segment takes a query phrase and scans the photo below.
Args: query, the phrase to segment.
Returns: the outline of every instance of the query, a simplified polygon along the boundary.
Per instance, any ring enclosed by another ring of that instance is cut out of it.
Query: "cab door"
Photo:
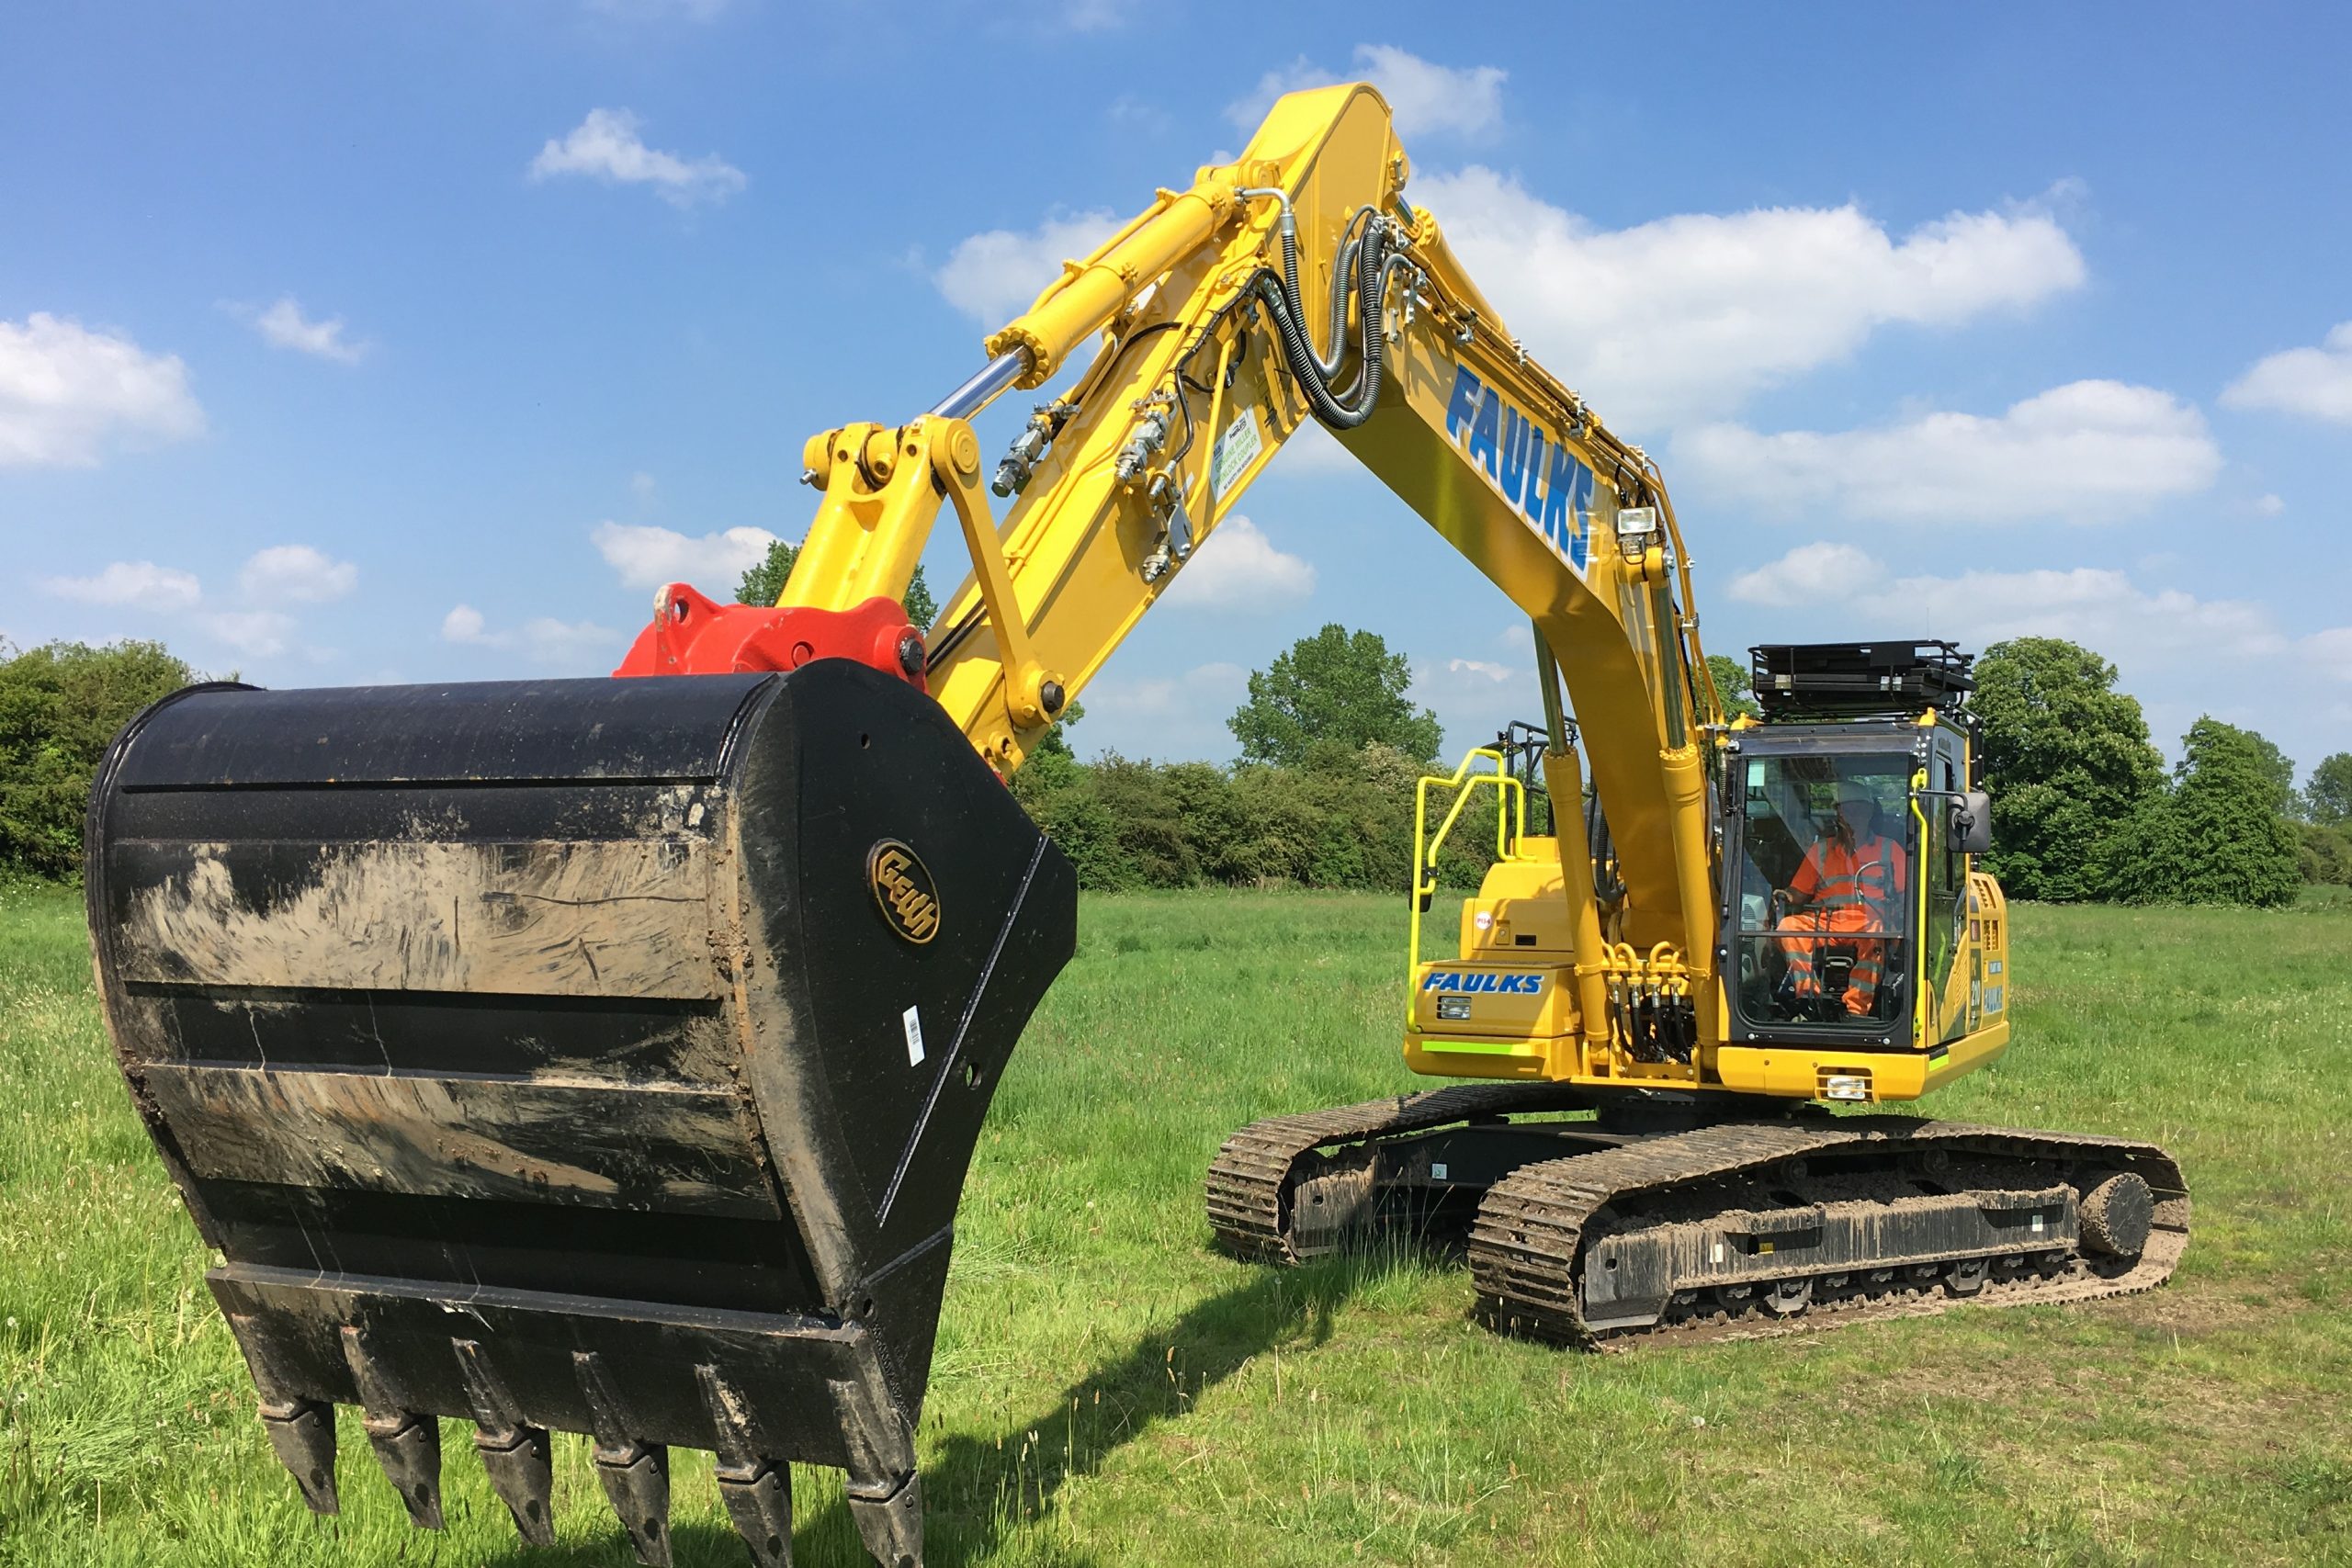
[[[1968,957],[1968,858],[1958,852],[1950,830],[1952,803],[1965,785],[1966,771],[1960,736],[1939,730],[1928,760],[1928,793],[1921,801],[1926,820],[1921,871],[1925,895],[1921,931],[1922,1003],[1928,1010],[1926,1039],[1932,1045],[1963,1037],[1971,1029],[1973,964]]]

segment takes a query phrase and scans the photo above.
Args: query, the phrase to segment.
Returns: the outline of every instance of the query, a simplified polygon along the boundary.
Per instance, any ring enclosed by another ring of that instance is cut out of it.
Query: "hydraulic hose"
[[[1304,311],[1297,294],[1295,227],[1286,220],[1282,231],[1283,269],[1279,276],[1261,274],[1255,286],[1273,319],[1286,367],[1298,381],[1318,420],[1333,429],[1351,429],[1363,425],[1376,405],[1382,377],[1385,285],[1389,269],[1385,227],[1374,221],[1351,243],[1357,300],[1361,368],[1352,386],[1335,393],[1329,378],[1337,367],[1338,355],[1328,371],[1300,322]],[[1335,290],[1348,273],[1343,268],[1335,274]]]
[[[1377,264],[1379,276],[1376,281],[1376,290],[1381,302],[1381,310],[1385,312],[1385,302],[1393,275],[1401,272],[1418,275],[1419,269],[1408,255],[1401,251],[1385,250]],[[1357,382],[1351,381],[1348,388],[1334,394],[1338,400],[1351,407],[1368,406],[1360,399]],[[1376,325],[1372,330],[1377,333],[1378,329]]]
[[[1356,263],[1363,238],[1356,231],[1360,224],[1377,214],[1372,207],[1360,207],[1342,231],[1341,243],[1336,254],[1331,282],[1327,336],[1329,353],[1315,355],[1315,363],[1327,383],[1341,368],[1347,346],[1348,308],[1355,280]],[[1292,300],[1304,302],[1297,276],[1295,225],[1286,236],[1290,243],[1285,245],[1285,287]]]
[[[1351,409],[1366,407],[1361,397],[1365,359],[1361,351],[1361,342],[1370,340],[1360,329],[1357,363],[1354,374],[1344,388],[1331,385],[1331,378],[1343,360],[1347,341],[1342,333],[1335,333],[1332,356],[1328,367],[1320,355],[1316,362],[1335,401]],[[1335,296],[1340,292],[1340,279],[1345,276],[1350,296],[1360,301],[1371,291],[1374,281],[1363,270],[1368,257],[1368,236],[1343,248],[1342,256],[1334,274]],[[1344,308],[1335,310],[1335,316],[1344,320]],[[1380,282],[1385,286],[1385,270]],[[1343,307],[1345,300],[1336,301]]]
[[[1586,804],[1586,835],[1592,859],[1595,896],[1603,906],[1613,905],[1623,898],[1626,890],[1623,881],[1610,869],[1614,860],[1613,843],[1607,820],[1596,793]]]

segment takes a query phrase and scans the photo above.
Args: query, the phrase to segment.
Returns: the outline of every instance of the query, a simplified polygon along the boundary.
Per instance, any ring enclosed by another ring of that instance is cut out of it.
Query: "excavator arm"
[[[935,409],[899,426],[846,425],[808,441],[805,477],[825,495],[778,605],[788,623],[818,626],[899,601],[942,506],[953,512],[973,565],[931,633],[923,661],[927,687],[979,753],[1008,774],[1208,541],[1285,442],[1317,422],[1389,486],[1532,622],[1544,682],[1564,674],[1625,887],[1618,934],[1639,949],[1679,948],[1708,1013],[1713,928],[1702,731],[1722,721],[1690,611],[1690,564],[1657,468],[1526,352],[1456,259],[1433,216],[1407,199],[1408,162],[1378,92],[1361,84],[1294,94],[1278,101],[1238,160],[1204,168],[1063,272],[1028,310],[986,340],[989,364]],[[1042,402],[1001,461],[987,465],[967,421],[997,395],[1050,384],[1100,342],[1066,389]],[[673,612],[667,598],[628,670],[684,667],[645,658]],[[1555,726],[1551,755],[1575,773],[1568,739]]]

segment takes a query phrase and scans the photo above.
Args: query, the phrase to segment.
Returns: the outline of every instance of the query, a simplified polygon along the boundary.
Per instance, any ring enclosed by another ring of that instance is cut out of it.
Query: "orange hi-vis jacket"
[[[1903,847],[1882,834],[1860,838],[1850,849],[1830,836],[1817,840],[1808,851],[1791,884],[1792,890],[1822,908],[1862,908],[1869,910],[1875,924],[1884,928],[1907,884],[1907,859]]]

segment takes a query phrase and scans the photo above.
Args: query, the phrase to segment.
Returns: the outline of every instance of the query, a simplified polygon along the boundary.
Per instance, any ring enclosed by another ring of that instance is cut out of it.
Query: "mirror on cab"
[[[1961,853],[1979,855],[1988,852],[1992,846],[1990,797],[1986,792],[1970,791],[1962,794],[1951,806],[1951,848]]]

